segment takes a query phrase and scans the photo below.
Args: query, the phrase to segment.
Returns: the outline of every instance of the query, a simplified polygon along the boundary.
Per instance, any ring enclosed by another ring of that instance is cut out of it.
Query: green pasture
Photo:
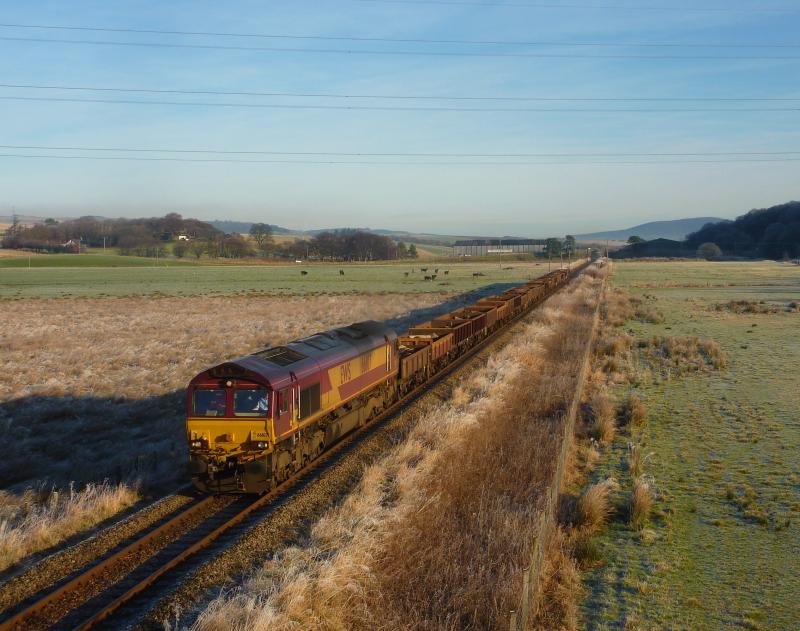
[[[639,340],[654,335],[706,337],[718,341],[729,355],[729,369],[705,374],[693,373],[655,383],[647,379],[632,386],[642,397],[650,413],[644,429],[622,433],[604,455],[592,478],[615,477],[623,486],[616,498],[619,511],[598,538],[601,566],[587,572],[588,590],[583,605],[582,624],[585,629],[705,629],[795,629],[800,627],[800,468],[800,314],[782,310],[790,301],[800,301],[800,266],[770,262],[738,263],[631,263],[616,263],[613,284],[628,289],[666,317],[662,324],[630,322],[623,327]],[[644,471],[659,496],[645,537],[628,527],[623,504],[632,480],[625,464],[630,440],[640,443],[646,457]],[[713,310],[714,305],[732,300],[764,301],[782,308],[775,314],[741,314]]]
[[[462,292],[493,284],[520,283],[546,273],[548,269],[547,263],[485,264],[456,263],[440,266],[436,280],[425,281],[424,276],[433,274],[436,266],[429,264],[350,264],[212,265],[176,264],[155,267],[151,265],[136,267],[27,267],[27,260],[5,259],[16,264],[0,266],[0,299],[39,297],[43,298],[154,295],[192,296],[255,293],[279,294],[376,293]],[[428,272],[422,272],[420,267],[428,267]],[[301,275],[301,270],[308,271],[306,276]],[[476,271],[484,275],[475,277]]]
[[[23,256],[17,256],[5,258],[0,258],[0,273],[7,268],[79,268],[136,267],[165,267],[195,265],[191,262],[171,259],[160,259],[131,256],[124,256],[116,254],[89,253],[91,254],[54,254]]]

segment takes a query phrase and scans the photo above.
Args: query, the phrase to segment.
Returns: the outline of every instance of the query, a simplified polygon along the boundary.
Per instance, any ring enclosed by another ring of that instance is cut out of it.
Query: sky
[[[648,221],[698,216],[734,217],[748,210],[800,198],[800,4],[783,0],[646,0],[408,0],[134,1],[6,2],[0,11],[0,214],[136,217],[178,212],[188,217],[266,222],[296,229],[354,226],[450,234],[540,236],[620,228]]]

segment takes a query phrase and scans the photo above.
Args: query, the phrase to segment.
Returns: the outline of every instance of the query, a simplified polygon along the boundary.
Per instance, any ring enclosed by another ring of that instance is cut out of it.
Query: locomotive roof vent
[[[293,349],[285,347],[275,347],[252,354],[261,359],[274,363],[281,366],[288,366],[308,357]]]
[[[299,341],[319,350],[327,350],[340,345],[338,340],[330,334],[318,334],[299,340]]]

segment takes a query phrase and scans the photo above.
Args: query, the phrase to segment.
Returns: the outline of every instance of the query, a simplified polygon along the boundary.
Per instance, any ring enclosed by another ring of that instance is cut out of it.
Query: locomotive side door
[[[297,403],[298,391],[296,382],[293,375],[293,383],[285,388],[279,390],[276,394],[275,431],[276,439],[280,440],[281,437],[291,431],[296,421],[296,416],[298,408]]]

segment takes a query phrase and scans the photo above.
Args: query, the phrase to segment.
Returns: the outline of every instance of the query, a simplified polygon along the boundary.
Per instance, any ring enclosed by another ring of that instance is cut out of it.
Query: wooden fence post
[[[524,569],[523,578],[522,608],[521,615],[521,629],[523,630],[527,628],[528,621],[530,610],[530,583],[532,566]]]

